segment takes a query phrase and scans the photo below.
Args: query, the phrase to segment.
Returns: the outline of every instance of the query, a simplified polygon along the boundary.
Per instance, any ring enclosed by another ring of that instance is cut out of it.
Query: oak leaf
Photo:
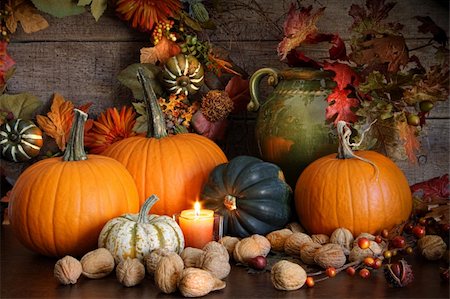
[[[334,75],[333,80],[337,83],[337,87],[340,89],[344,89],[348,87],[348,85],[354,86],[358,86],[359,85],[359,81],[360,79],[358,74],[349,66],[345,64],[337,62],[333,63],[329,63],[325,62],[323,68],[323,69],[332,71],[336,74]]]
[[[350,110],[360,105],[358,99],[354,98],[349,98],[348,96],[351,92],[351,90],[344,89],[340,89],[336,87],[333,91],[327,98],[329,105],[326,109],[326,120],[333,120],[335,125],[341,120],[352,123],[357,121],[357,117],[354,111]]]
[[[417,131],[416,127],[408,125],[407,121],[402,121],[397,124],[399,135],[400,140],[404,147],[406,155],[411,163],[415,164],[417,162],[416,153],[420,147],[420,143],[417,137]]]
[[[147,48],[142,48],[140,51],[141,55],[140,56],[140,63],[147,63],[156,64],[157,62],[164,63],[171,57],[176,55],[180,53],[181,49],[178,44],[170,40],[163,36],[156,46]]]

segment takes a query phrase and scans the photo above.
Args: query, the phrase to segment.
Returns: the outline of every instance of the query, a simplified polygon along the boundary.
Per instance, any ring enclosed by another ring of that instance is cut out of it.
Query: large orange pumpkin
[[[412,208],[412,197],[406,177],[400,169],[388,158],[374,151],[362,151],[352,152],[349,145],[349,140],[351,132],[345,122],[339,122],[338,131],[340,146],[338,155],[334,154],[327,155],[311,163],[302,173],[297,182],[295,190],[295,201],[297,213],[301,223],[310,234],[331,234],[336,228],[343,227],[348,229],[356,236],[363,232],[375,233],[385,228],[389,229],[407,219],[410,215]]]
[[[139,72],[138,77],[143,86],[149,119],[149,126],[146,137],[138,136],[124,139],[111,145],[103,154],[119,161],[126,167],[133,177],[137,185],[141,206],[151,194],[157,195],[160,199],[151,210],[151,214],[166,215],[171,215],[187,208],[192,208],[195,201],[199,199],[200,194],[203,184],[207,181],[209,174],[215,166],[227,162],[227,158],[223,152],[214,142],[207,138],[193,133],[188,133],[173,135],[167,135],[164,117],[152,88],[142,72]]]
[[[62,256],[66,255],[79,256],[97,247],[98,237],[104,225],[111,219],[125,213],[136,213],[139,209],[139,200],[137,191],[134,181],[123,165],[113,159],[98,155],[86,155],[83,148],[83,129],[87,114],[76,109],[74,123],[68,145],[63,158],[59,157],[51,158],[39,161],[28,168],[20,175],[11,192],[9,211],[10,222],[16,236],[23,245],[33,251],[48,256]]]

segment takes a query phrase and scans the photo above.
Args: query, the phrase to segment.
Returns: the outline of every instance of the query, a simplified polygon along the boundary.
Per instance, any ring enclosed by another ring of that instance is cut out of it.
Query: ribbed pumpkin
[[[109,250],[115,258],[116,264],[128,258],[137,258],[142,261],[144,257],[152,251],[159,248],[168,250],[180,254],[184,247],[184,237],[182,232],[175,220],[168,216],[149,215],[149,212],[154,203],[158,201],[158,196],[152,195],[147,200],[141,208],[139,214],[125,214],[119,217],[112,219],[103,227],[98,240],[98,247],[103,247]]]
[[[191,55],[178,54],[178,55],[171,57],[164,66],[164,69],[162,73],[162,81],[164,85],[170,93],[178,94],[183,93],[186,95],[193,94],[197,92],[203,84],[204,80],[204,70],[202,65],[195,56]]]
[[[146,137],[142,136],[137,136],[124,139],[111,145],[103,154],[119,161],[126,167],[133,177],[138,189],[141,206],[151,194],[157,195],[160,199],[150,211],[155,214],[171,216],[187,208],[192,208],[195,201],[199,199],[201,188],[206,181],[211,170],[216,166],[227,161],[225,154],[214,142],[207,138],[193,133],[189,133],[173,135],[167,135],[165,122],[162,112],[155,95],[143,72],[140,69],[138,78],[143,85],[149,120],[149,126]]]
[[[30,120],[16,119],[3,124],[0,128],[0,145],[1,155],[7,160],[15,162],[23,162],[37,156],[43,144],[42,131]]]
[[[24,171],[19,177],[14,186],[10,195],[9,214],[12,227],[17,237],[22,244],[33,251],[50,256],[62,256],[67,255],[80,256],[97,247],[98,235],[107,221],[124,213],[131,212],[137,212],[139,208],[139,200],[137,191],[134,181],[123,165],[110,158],[97,155],[86,155],[83,148],[83,127],[88,115],[79,110],[75,110],[75,118],[67,148],[63,157],[48,158],[35,163]]]
[[[270,232],[284,227],[290,219],[290,207],[292,191],[284,179],[284,175],[277,165],[249,156],[238,156],[229,161],[216,167],[211,173],[208,180],[203,189],[201,196],[202,205],[206,208],[214,210],[223,216],[224,224],[224,234],[239,237],[246,237],[254,234],[265,235]]]
[[[295,190],[295,201],[297,213],[301,223],[310,234],[325,234],[330,235],[336,228],[343,227],[349,229],[356,236],[363,232],[374,234],[385,228],[389,229],[407,219],[410,215],[412,208],[412,197],[406,177],[396,164],[383,155],[373,151],[358,151],[353,153],[350,147],[350,140],[351,131],[345,122],[338,122],[339,149],[338,154],[331,154],[323,157],[313,162],[303,171],[297,182]]]

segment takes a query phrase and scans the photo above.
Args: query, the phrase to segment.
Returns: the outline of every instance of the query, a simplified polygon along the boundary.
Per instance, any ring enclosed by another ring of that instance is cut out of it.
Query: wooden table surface
[[[449,284],[442,281],[439,276],[439,263],[425,261],[421,258],[412,257],[407,260],[412,265],[416,281],[404,288],[389,288],[380,270],[374,271],[370,279],[363,279],[358,276],[351,277],[344,273],[339,273],[335,278],[316,283],[314,288],[303,287],[299,290],[288,292],[275,290],[272,285],[269,272],[252,274],[247,273],[246,269],[233,265],[231,273],[226,279],[227,287],[223,290],[208,294],[206,298],[361,298],[449,298]],[[53,269],[56,259],[40,256],[26,249],[17,241],[8,225],[2,225],[1,232],[1,293],[0,298],[178,298],[182,296],[178,293],[167,295],[162,293],[158,290],[150,277],[146,277],[140,285],[129,288],[122,286],[116,279],[114,273],[103,279],[93,280],[81,277],[76,285],[68,286],[59,285],[53,276]]]

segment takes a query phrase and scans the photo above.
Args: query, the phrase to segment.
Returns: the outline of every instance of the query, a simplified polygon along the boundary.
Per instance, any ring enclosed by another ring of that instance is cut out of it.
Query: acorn
[[[411,266],[403,259],[398,262],[393,263],[385,265],[384,270],[384,274],[386,279],[388,283],[391,287],[403,287],[411,283],[414,278]]]

